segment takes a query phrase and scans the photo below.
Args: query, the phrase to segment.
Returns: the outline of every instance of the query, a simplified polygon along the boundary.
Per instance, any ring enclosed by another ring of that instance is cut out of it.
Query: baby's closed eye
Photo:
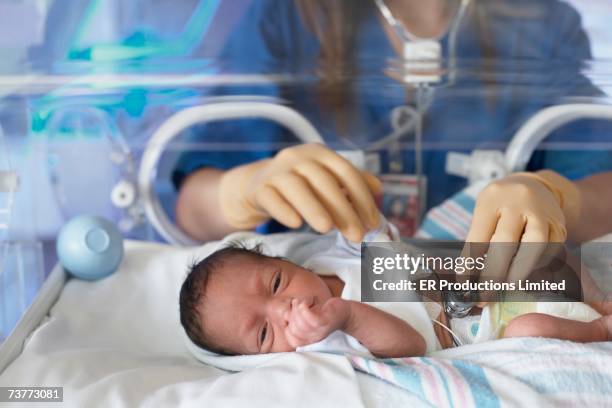
[[[276,293],[279,290],[281,281],[281,276],[279,272],[274,279],[273,288],[272,293]]]
[[[266,323],[265,322],[260,331],[260,347],[260,351],[262,346],[264,344],[267,337],[268,328],[268,324]]]
[[[277,268],[275,272],[273,273],[271,281],[271,292],[272,294],[276,294],[281,288],[281,284],[283,284],[283,274],[281,269]]]

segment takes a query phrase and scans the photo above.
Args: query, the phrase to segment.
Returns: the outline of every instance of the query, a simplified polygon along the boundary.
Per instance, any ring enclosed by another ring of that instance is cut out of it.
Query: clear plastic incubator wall
[[[305,62],[278,60],[269,55],[258,58],[247,49],[229,49],[252,1],[197,1],[177,2],[155,1],[1,1],[0,6],[0,344],[7,339],[43,287],[56,262],[55,241],[60,228],[73,217],[83,214],[101,215],[115,223],[126,238],[167,242],[179,245],[195,243],[175,225],[174,206],[184,171],[201,160],[239,163],[269,156],[286,147],[305,142],[322,142],[339,152],[359,167],[377,173],[386,184],[378,203],[385,215],[396,223],[405,237],[413,236],[429,210],[473,183],[499,178],[514,171],[551,167],[571,178],[580,178],[604,165],[612,153],[612,34],[597,10],[607,2],[576,3],[584,25],[580,32],[590,40],[590,50],[570,63],[528,56],[530,46],[542,39],[529,37],[508,40],[503,46],[525,48],[523,58],[506,58],[491,44],[491,56],[462,55],[472,32],[469,23],[474,14],[469,1],[456,2],[451,30],[440,43],[417,38],[404,45],[405,59],[357,53],[341,71],[330,73],[319,57]],[[489,13],[513,12],[491,2]],[[542,19],[535,4],[525,18]],[[331,85],[326,75],[334,75],[337,81]]]

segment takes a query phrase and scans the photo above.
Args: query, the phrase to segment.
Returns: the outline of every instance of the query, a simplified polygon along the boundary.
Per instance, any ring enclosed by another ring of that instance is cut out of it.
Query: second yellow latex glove
[[[578,220],[580,209],[580,194],[577,187],[569,180],[549,169],[533,173],[517,173],[491,183],[478,196],[469,232],[465,242],[472,243],[489,243],[493,245],[470,245],[469,256],[480,256],[486,249],[487,257],[483,274],[480,279],[493,279],[499,281],[516,282],[529,276],[531,272],[545,264],[554,256],[560,247],[541,243],[564,243],[567,238],[567,227]],[[492,294],[484,294],[485,299]]]
[[[470,229],[466,241],[475,242],[565,242],[567,238],[567,225],[576,222],[580,212],[580,195],[578,189],[572,182],[555,172],[548,170],[543,170],[533,173],[516,173],[488,185],[478,196]]]
[[[375,228],[379,225],[379,215],[373,195],[381,191],[381,184],[373,175],[357,170],[351,163],[323,145],[317,144],[305,144],[282,150],[273,158],[241,166],[228,171],[221,178],[219,189],[220,204],[227,222],[235,228],[250,229],[271,217],[290,228],[300,227],[303,219],[318,232],[324,233],[335,227],[350,241],[360,241],[367,230]]]

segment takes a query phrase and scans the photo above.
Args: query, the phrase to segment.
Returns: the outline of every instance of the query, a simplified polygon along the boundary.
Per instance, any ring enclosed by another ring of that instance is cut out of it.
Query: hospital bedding
[[[414,400],[413,405],[432,405],[438,407],[495,407],[503,405],[572,407],[585,406],[612,406],[612,342],[581,344],[549,339],[517,338],[465,346],[460,349],[451,349],[433,353],[431,357],[379,360],[374,360],[361,357],[351,357],[352,364],[358,370],[372,375],[406,390]]]
[[[65,406],[267,406],[386,406],[410,404],[414,406],[587,405],[612,405],[612,345],[608,343],[583,345],[555,340],[531,339],[509,339],[437,352],[433,357],[385,360],[350,358],[335,355],[287,353],[264,358],[258,368],[232,373],[198,363],[188,352],[183,342],[178,317],[177,296],[188,263],[212,251],[215,243],[199,248],[179,249],[152,243],[126,242],[126,258],[117,273],[99,282],[69,281],[47,319],[31,334],[21,354],[0,376],[0,386],[64,386]],[[288,255],[293,261],[300,262],[319,244],[310,234],[282,234],[263,237],[248,233],[242,238],[262,240],[273,255]]]

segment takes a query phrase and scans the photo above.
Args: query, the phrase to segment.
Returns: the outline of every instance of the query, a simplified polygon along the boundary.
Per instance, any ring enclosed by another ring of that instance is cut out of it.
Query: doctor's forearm
[[[590,176],[576,182],[575,183],[580,192],[581,199],[579,220],[573,225],[568,225],[568,233],[571,241],[578,243],[590,240],[612,232],[612,172],[606,172]]]
[[[187,178],[181,187],[176,206],[176,216],[179,227],[191,237],[201,241],[206,241],[219,239],[236,230],[226,222],[219,204],[218,193],[219,181],[224,171],[211,168],[205,168],[196,171]]]

